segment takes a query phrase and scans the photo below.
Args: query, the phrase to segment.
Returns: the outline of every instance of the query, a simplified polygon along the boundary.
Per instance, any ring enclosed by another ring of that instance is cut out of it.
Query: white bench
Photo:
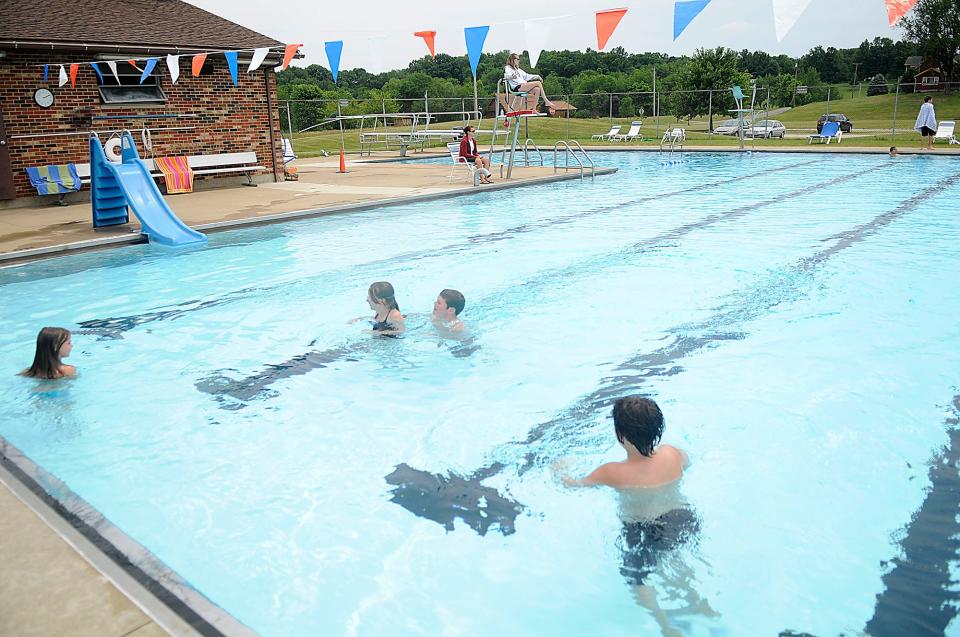
[[[257,165],[256,153],[252,151],[246,152],[188,156],[188,165],[192,168],[195,175],[206,175],[232,173],[245,173],[247,177],[247,185],[255,185],[252,180],[252,173],[266,169],[265,167]],[[90,163],[76,164],[78,174],[81,178],[81,183],[90,183]],[[153,159],[143,159],[152,177],[157,178],[162,176]]]

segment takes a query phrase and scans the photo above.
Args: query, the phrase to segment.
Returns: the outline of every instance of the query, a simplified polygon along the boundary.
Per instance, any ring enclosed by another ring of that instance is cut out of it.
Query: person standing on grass
[[[928,95],[924,98],[924,102],[921,107],[915,125],[915,130],[919,131],[921,135],[921,151],[923,148],[923,138],[927,139],[926,150],[932,150],[934,138],[938,127],[932,97]]]

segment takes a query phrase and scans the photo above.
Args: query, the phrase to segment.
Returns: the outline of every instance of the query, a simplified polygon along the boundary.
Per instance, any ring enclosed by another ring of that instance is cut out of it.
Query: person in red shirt
[[[489,158],[481,156],[475,139],[476,129],[469,125],[463,128],[464,135],[460,142],[459,157],[463,160],[467,161],[476,165],[477,172],[481,175],[480,183],[487,184],[492,184]]]

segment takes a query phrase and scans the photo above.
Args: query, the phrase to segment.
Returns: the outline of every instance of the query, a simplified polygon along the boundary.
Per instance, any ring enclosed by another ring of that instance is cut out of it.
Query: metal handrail
[[[590,168],[591,174],[591,179],[594,179],[595,175],[595,166],[594,162],[588,153],[576,139],[572,139],[574,140],[570,140],[576,147],[584,156],[587,161]]]
[[[554,173],[558,171],[557,153],[561,145],[564,147],[564,152],[565,162],[564,169],[569,171],[569,156],[572,154],[578,165],[580,173],[580,180],[583,180],[584,165],[570,146],[566,141],[560,140],[554,146],[553,150],[554,154],[553,158],[554,168]]]
[[[538,155],[539,165],[543,167],[544,163],[542,154],[539,148],[533,139],[527,138],[524,143],[523,147],[524,161],[524,165],[529,166],[530,164],[528,156],[528,145],[532,144],[534,149]]]

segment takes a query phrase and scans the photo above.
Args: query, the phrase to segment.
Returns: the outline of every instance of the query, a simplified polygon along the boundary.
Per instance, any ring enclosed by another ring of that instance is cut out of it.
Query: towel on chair
[[[81,182],[75,164],[70,163],[66,165],[51,165],[31,167],[25,169],[32,184],[40,195],[61,194],[80,190]]]
[[[159,157],[155,158],[155,164],[164,176],[168,194],[188,193],[193,191],[193,186],[194,174],[188,163],[188,158],[185,156],[175,156],[173,157]]]

